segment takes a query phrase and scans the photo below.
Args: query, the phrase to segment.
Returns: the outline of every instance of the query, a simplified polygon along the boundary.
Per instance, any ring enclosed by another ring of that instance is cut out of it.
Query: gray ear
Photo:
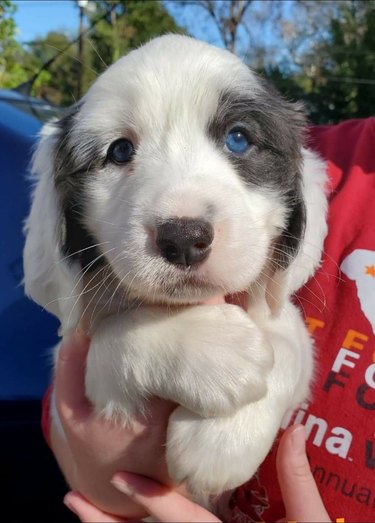
[[[59,131],[55,124],[47,124],[42,130],[41,139],[33,158],[32,171],[36,181],[30,214],[25,224],[26,243],[24,250],[24,281],[26,293],[35,301],[60,319],[63,333],[76,326],[81,313],[78,302],[75,306],[80,289],[74,285],[78,282],[80,269],[77,263],[68,264],[63,260],[62,249],[62,241],[65,235],[65,222],[56,190],[54,179],[54,162],[56,147],[59,137]]]
[[[87,178],[99,162],[98,145],[92,136],[74,136],[74,129],[84,102],[82,101],[70,109],[66,116],[55,124],[59,138],[54,152],[54,181],[60,204],[61,212],[61,218],[64,223],[63,236],[61,240],[61,247],[63,255],[71,262],[77,261],[82,270],[87,268],[94,269],[100,262],[101,257],[95,246],[97,242],[88,229],[84,221],[84,217],[86,213],[85,205],[86,199],[84,186]],[[98,258],[99,262],[95,263]]]
[[[268,281],[266,289],[266,299],[272,314],[276,315],[280,311],[283,304],[290,294],[288,290],[289,284],[288,269],[293,263],[303,246],[305,238],[306,220],[306,212],[302,189],[299,187],[294,198],[291,194],[290,201],[286,203],[290,210],[286,227],[276,242],[274,247],[272,267],[273,271]]]
[[[302,181],[298,179],[296,183],[296,187],[294,191],[285,197],[285,202],[289,212],[287,219],[287,224],[280,236],[275,244],[275,248],[273,256],[275,270],[286,269],[292,262],[297,255],[303,243],[306,226],[306,211],[302,187]]]
[[[282,192],[285,206],[288,211],[285,227],[275,244],[274,257],[274,270],[286,269],[297,255],[303,240],[306,223],[306,213],[303,189],[303,150],[306,126],[306,118],[303,104],[289,102],[284,98],[271,86],[267,84],[264,80],[260,80],[263,91],[262,96],[257,99],[254,110],[258,115],[258,120],[261,124],[265,135],[265,145],[273,154],[274,167],[278,169],[278,176],[276,186],[277,190]]]
[[[319,266],[321,260],[324,242],[327,232],[327,211],[328,203],[326,193],[327,185],[326,165],[315,153],[303,148],[302,153],[303,158],[301,188],[301,201],[303,205],[304,219],[304,230],[297,249],[287,243],[295,237],[299,238],[298,232],[299,210],[291,218],[296,220],[297,234],[294,233],[293,225],[288,228],[284,240],[282,236],[280,241],[286,241],[286,254],[290,248],[294,249],[292,258],[283,265],[283,259],[280,260],[280,265],[270,277],[266,289],[266,299],[272,314],[277,314],[288,297],[302,287],[314,273]]]
[[[271,87],[262,82],[265,94],[260,100],[261,107],[258,109],[264,114],[265,124],[276,137],[276,145],[279,151],[285,150],[289,159],[287,165],[290,176],[290,185],[284,193],[286,207],[289,211],[285,228],[275,243],[273,271],[266,286],[266,300],[273,314],[277,314],[285,300],[289,296],[303,286],[314,273],[320,262],[324,241],[327,231],[326,219],[327,201],[325,192],[326,178],[326,170],[325,165],[317,155],[304,148],[306,121],[303,104],[297,103],[290,103]]]

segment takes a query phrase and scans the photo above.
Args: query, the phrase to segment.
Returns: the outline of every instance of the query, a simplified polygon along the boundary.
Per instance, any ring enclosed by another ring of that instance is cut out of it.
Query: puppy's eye
[[[244,154],[251,146],[251,144],[245,133],[240,129],[233,129],[228,132],[225,141],[226,149],[235,154]]]
[[[129,140],[121,138],[117,140],[111,144],[108,150],[107,157],[108,160],[116,164],[123,164],[129,162],[133,157],[135,152],[133,144]]]

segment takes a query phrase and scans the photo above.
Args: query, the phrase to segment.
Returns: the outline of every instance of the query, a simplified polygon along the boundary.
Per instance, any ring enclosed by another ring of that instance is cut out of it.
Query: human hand
[[[330,518],[324,506],[312,475],[310,469],[305,450],[305,436],[304,429],[301,425],[291,427],[285,432],[280,442],[277,458],[277,467],[280,486],[286,511],[286,517],[283,521],[302,521],[329,522]],[[167,522],[172,521],[209,522],[220,521],[217,517],[201,507],[188,500],[182,495],[161,484],[144,477],[127,473],[117,473],[112,480],[112,484],[120,491],[144,507],[146,511],[159,521]],[[119,522],[119,519],[105,514],[89,503],[86,499],[76,492],[69,492],[65,498],[66,505],[84,522]]]
[[[147,513],[131,499],[125,497],[111,485],[110,481],[115,472],[123,470],[147,475],[165,484],[170,484],[164,454],[165,434],[169,416],[175,407],[173,403],[154,398],[149,402],[149,415],[146,419],[140,415],[131,428],[126,428],[106,421],[97,416],[93,411],[92,406],[85,397],[84,384],[85,363],[90,341],[82,335],[74,334],[69,340],[65,340],[59,352],[55,380],[55,398],[57,410],[64,429],[66,440],[52,424],[51,430],[51,446],[70,487],[79,491],[102,511],[138,519]]]
[[[207,510],[189,500],[178,492],[148,478],[134,474],[122,472],[115,475],[112,480],[112,484],[120,491],[140,505],[144,507],[145,511],[158,521],[165,522],[219,522],[220,520]],[[116,523],[125,520],[120,518],[106,514],[90,503],[82,496],[76,492],[69,492],[64,499],[66,506],[76,514],[82,522],[88,523],[93,522]],[[133,519],[128,517],[129,520]]]

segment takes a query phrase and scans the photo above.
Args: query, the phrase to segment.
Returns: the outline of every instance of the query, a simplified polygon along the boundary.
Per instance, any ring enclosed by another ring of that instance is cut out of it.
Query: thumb
[[[80,418],[85,417],[91,409],[88,401],[85,396],[85,385],[84,387],[86,359],[90,341],[87,337],[76,332],[63,340],[58,352],[55,375],[55,390],[56,406],[61,419]]]
[[[303,425],[296,425],[287,429],[280,441],[277,456],[277,470],[280,487],[286,511],[286,521],[330,522],[331,520],[325,508],[310,469],[310,466],[306,455],[305,442],[305,431]]]

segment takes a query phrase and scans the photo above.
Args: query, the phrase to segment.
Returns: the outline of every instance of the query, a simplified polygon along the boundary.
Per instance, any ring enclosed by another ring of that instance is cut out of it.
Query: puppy
[[[170,35],[155,39],[111,65],[63,120],[45,126],[32,164],[37,181],[26,229],[25,282],[26,293],[60,319],[62,335],[82,325],[92,337],[87,363],[86,393],[99,414],[129,423],[139,411],[147,415],[147,399],[155,395],[180,404],[169,419],[166,453],[169,474],[176,483],[185,481],[192,495],[216,494],[241,484],[251,477],[270,449],[285,413],[307,397],[313,369],[313,348],[300,314],[289,297],[307,281],[319,264],[326,227],[325,169],[323,163],[303,146],[305,120],[299,105],[290,103],[268,87],[234,55],[187,37]],[[215,297],[216,304],[205,304]]]

